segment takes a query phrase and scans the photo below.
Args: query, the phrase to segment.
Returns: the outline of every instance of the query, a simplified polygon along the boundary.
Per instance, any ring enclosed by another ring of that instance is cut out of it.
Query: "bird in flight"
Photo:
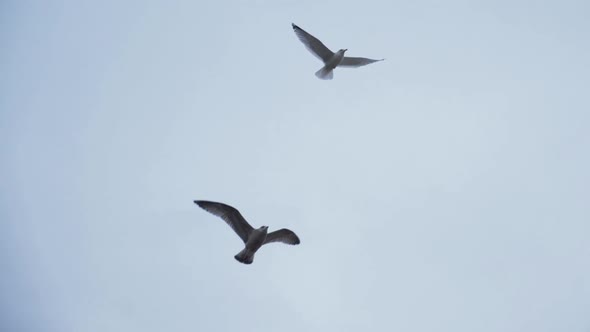
[[[314,74],[320,79],[329,80],[333,79],[333,70],[337,67],[358,67],[385,60],[381,59],[377,60],[373,59],[358,57],[345,57],[344,54],[348,49],[341,49],[335,53],[328,48],[319,40],[296,25],[292,23],[294,31],[298,38],[313,55],[323,61],[324,66]]]
[[[238,261],[245,264],[252,264],[256,251],[263,245],[274,242],[281,242],[285,244],[296,245],[300,243],[298,236],[292,231],[288,229],[282,229],[268,233],[268,226],[263,226],[255,230],[245,219],[238,210],[231,206],[222,203],[199,200],[193,202],[205,210],[223,219],[237,234],[241,238],[245,244],[245,248],[233,257]]]

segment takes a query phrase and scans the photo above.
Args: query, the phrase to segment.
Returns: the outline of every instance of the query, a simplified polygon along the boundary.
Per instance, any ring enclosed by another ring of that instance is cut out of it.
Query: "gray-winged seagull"
[[[280,242],[292,245],[296,245],[300,243],[298,236],[292,231],[288,229],[281,229],[267,234],[268,226],[263,226],[255,230],[244,218],[239,211],[231,206],[222,203],[199,200],[193,202],[205,210],[221,218],[235,231],[245,244],[245,248],[233,257],[241,263],[248,264],[252,263],[256,252],[262,245],[274,242]]]

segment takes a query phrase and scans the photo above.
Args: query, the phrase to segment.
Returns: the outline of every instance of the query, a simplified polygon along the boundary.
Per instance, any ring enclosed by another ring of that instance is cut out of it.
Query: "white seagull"
[[[319,40],[296,25],[292,23],[294,31],[298,38],[313,55],[323,61],[324,66],[314,74],[320,79],[329,80],[333,79],[333,70],[337,67],[358,67],[385,60],[383,59],[378,60],[359,57],[345,57],[344,54],[348,49],[341,49],[335,53],[329,49]]]
[[[245,244],[245,248],[233,257],[243,264],[252,264],[255,253],[262,245],[274,242],[280,242],[292,245],[296,245],[301,242],[295,233],[288,229],[281,229],[267,234],[268,226],[263,226],[255,230],[244,218],[237,209],[222,203],[199,200],[193,202],[205,210],[221,218],[235,231]]]

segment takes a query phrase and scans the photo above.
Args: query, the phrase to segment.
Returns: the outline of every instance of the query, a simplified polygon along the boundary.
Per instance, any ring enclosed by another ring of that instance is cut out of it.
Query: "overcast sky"
[[[0,330],[5,331],[89,332],[120,331],[270,331],[539,332],[590,332],[590,23],[589,1],[269,1],[5,1],[0,4],[0,266]],[[193,199],[221,201],[236,206],[254,227],[292,228],[302,240],[298,247],[275,244],[263,247],[249,267],[232,258],[244,245],[224,222],[192,204]],[[357,69],[337,69],[333,81],[320,81],[313,75],[322,65],[301,44],[291,29],[292,21],[319,38],[333,50],[348,48],[347,54],[387,60]]]

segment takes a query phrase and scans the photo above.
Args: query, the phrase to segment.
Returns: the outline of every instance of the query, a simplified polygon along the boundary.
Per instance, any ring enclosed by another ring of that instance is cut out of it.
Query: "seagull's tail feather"
[[[333,79],[333,70],[326,67],[323,67],[315,73],[316,76],[321,79],[325,80],[329,80]]]
[[[242,263],[247,264],[252,264],[254,257],[255,252],[246,248],[244,249],[236,255],[234,257],[236,260]]]

